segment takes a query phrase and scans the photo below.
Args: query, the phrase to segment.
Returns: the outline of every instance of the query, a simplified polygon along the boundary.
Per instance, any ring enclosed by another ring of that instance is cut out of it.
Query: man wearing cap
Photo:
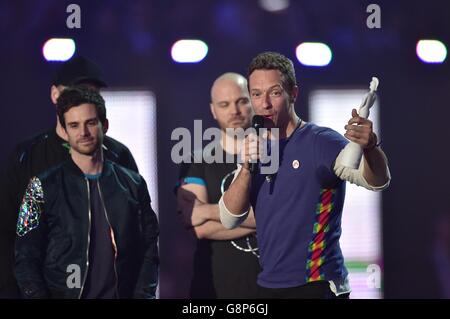
[[[63,129],[57,117],[56,126],[17,145],[6,166],[5,175],[1,178],[0,201],[0,228],[0,298],[15,298],[19,297],[16,281],[13,274],[15,226],[17,221],[20,204],[30,178],[70,158],[70,146],[64,138]],[[98,66],[88,59],[80,56],[71,59],[63,64],[57,73],[53,82],[50,97],[52,102],[56,107],[56,102],[61,93],[69,85],[84,85],[93,89],[98,90],[106,85],[101,76]],[[103,142],[104,158],[137,172],[137,166],[131,153],[127,147],[113,138],[105,136]]]

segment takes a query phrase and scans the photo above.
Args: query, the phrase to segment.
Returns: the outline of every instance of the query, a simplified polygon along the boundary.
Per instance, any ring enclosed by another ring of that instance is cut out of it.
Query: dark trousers
[[[307,284],[295,287],[285,288],[269,288],[259,287],[259,298],[264,299],[349,299],[350,292],[348,293],[337,296],[330,290],[329,282],[325,281],[315,281]]]

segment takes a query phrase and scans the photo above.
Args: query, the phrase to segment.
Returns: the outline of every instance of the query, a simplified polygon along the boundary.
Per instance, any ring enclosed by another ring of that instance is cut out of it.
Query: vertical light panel
[[[109,121],[109,129],[107,135],[116,139],[126,145],[132,153],[136,161],[140,173],[144,178],[147,184],[152,203],[152,207],[156,214],[158,214],[158,207],[157,144],[156,100],[154,94],[149,91],[134,90],[123,91],[113,90],[115,91],[105,90],[101,92],[105,100],[107,112],[107,117]]]
[[[351,298],[382,298],[381,280],[376,279],[381,277],[381,273],[374,273],[378,269],[382,269],[381,224],[381,194],[347,183],[345,204],[343,208],[341,246],[349,273],[349,277],[352,290]],[[334,90],[316,90],[311,93],[309,99],[309,110],[310,120],[317,125],[329,127],[343,135],[345,131],[344,127],[350,118],[352,108],[358,109],[368,90],[350,89],[338,89]],[[373,123],[374,129],[380,140],[378,102],[377,100],[370,110],[369,118]]]

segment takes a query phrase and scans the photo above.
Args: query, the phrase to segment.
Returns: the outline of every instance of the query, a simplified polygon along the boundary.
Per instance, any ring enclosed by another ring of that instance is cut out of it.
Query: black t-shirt
[[[234,240],[198,240],[194,261],[194,272],[191,284],[191,298],[257,298],[257,276],[260,270],[258,258],[256,235],[250,235]],[[217,204],[224,191],[228,188],[232,181],[237,167],[237,157],[233,156],[233,163],[213,163],[209,164],[205,162],[199,163],[183,164],[180,173],[180,182],[202,184],[206,187],[208,196],[208,203]],[[222,149],[224,162],[226,158],[226,154]]]
[[[83,290],[82,299],[114,299],[118,297],[116,293],[117,289],[117,278],[115,268],[115,250],[113,242],[113,234],[101,196],[98,181],[100,174],[96,176],[87,176],[89,183],[90,205],[90,225],[89,248],[88,258],[89,262],[87,275]]]

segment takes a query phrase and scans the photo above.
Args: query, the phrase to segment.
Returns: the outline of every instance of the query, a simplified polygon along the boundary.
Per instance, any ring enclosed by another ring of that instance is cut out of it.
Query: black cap
[[[53,82],[54,85],[62,85],[67,86],[74,85],[82,83],[87,82],[93,83],[99,87],[103,87],[107,86],[105,82],[102,79],[101,73],[99,67],[95,63],[88,59],[81,56],[79,56],[69,60],[62,65],[56,74],[55,78]]]

